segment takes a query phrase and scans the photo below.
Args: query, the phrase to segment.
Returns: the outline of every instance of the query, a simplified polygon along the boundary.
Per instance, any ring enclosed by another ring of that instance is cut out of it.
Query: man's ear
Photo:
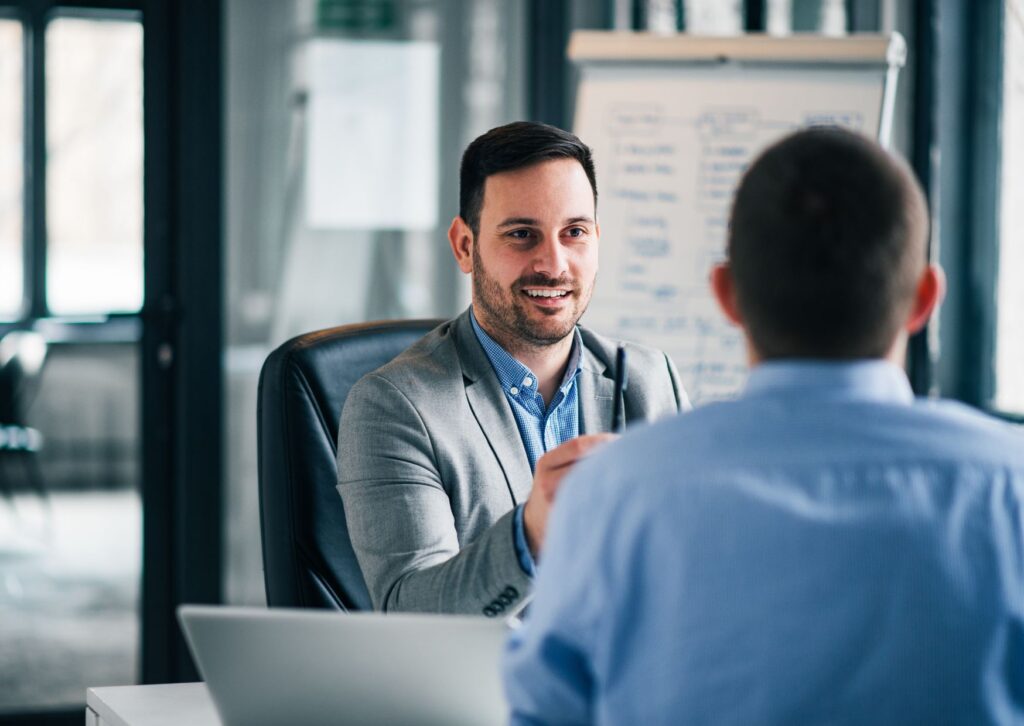
[[[917,283],[912,307],[904,327],[909,334],[914,334],[923,328],[936,308],[944,297],[946,288],[946,280],[944,272],[941,267],[935,264],[928,264]]]
[[[743,323],[736,297],[735,288],[728,262],[722,262],[712,268],[710,282],[712,291],[720,309],[728,320],[735,325],[742,327]]]
[[[474,235],[469,226],[460,216],[456,216],[452,221],[448,231],[448,237],[453,254],[461,271],[467,274],[471,273],[473,269],[473,253]]]

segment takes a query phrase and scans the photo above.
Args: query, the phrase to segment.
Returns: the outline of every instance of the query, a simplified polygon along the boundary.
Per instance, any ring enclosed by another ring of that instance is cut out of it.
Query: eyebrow
[[[540,222],[536,219],[524,217],[510,217],[498,224],[498,228],[502,228],[516,226],[540,226]],[[565,225],[584,223],[593,224],[594,220],[590,217],[586,216],[578,216],[567,219],[562,223]]]

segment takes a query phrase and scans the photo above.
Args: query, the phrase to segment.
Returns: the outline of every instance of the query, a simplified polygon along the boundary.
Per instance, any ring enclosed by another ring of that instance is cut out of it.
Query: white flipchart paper
[[[306,139],[306,206],[308,226],[317,229],[435,229],[438,215],[439,100],[439,48],[436,43],[413,41],[369,41],[314,39],[308,47],[309,77],[308,125]]]

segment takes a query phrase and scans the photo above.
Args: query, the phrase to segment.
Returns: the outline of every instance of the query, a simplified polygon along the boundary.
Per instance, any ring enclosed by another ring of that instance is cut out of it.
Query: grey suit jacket
[[[508,615],[531,590],[531,582],[520,566],[514,545],[513,508],[528,498],[532,485],[532,470],[514,417],[491,364],[474,333],[468,311],[432,331],[391,362],[362,378],[350,391],[341,418],[338,452],[339,485],[351,540],[375,607],[380,610]],[[663,353],[643,346],[627,345],[629,378],[624,404],[627,421],[650,420],[689,406],[673,364]],[[581,328],[584,349],[578,381],[581,434],[610,430],[613,403],[615,343]]]

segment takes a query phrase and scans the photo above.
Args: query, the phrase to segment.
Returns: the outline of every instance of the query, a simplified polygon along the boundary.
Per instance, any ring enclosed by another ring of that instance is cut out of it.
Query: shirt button
[[[519,393],[519,389],[514,386],[509,389],[511,394],[513,395],[517,395]]]
[[[532,379],[530,377],[526,377],[523,381],[523,386],[528,387],[532,385],[533,383]]]

